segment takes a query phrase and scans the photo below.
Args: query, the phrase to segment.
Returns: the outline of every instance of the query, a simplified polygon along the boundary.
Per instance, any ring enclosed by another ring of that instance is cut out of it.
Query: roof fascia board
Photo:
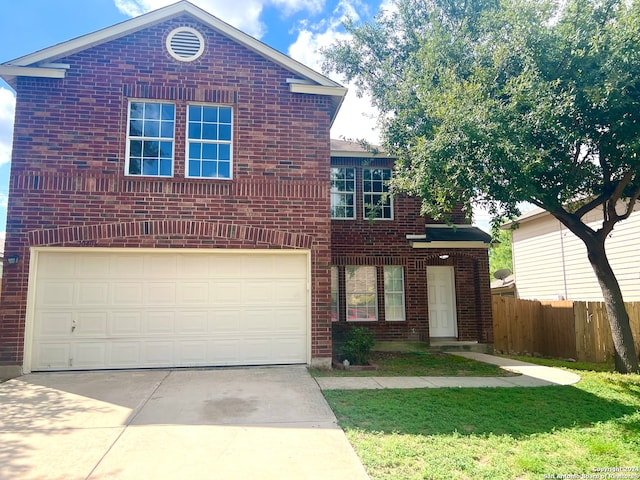
[[[5,63],[5,65],[29,66],[44,62],[50,62],[97,45],[116,39],[162,22],[181,14],[189,14],[224,35],[252,50],[262,56],[299,75],[315,82],[322,86],[344,88],[336,82],[289,57],[188,2],[182,1],[106,28],[33,53]]]
[[[417,249],[465,249],[472,248],[476,249],[480,248],[485,249],[489,248],[490,244],[479,241],[457,241],[453,242],[439,241],[430,242],[422,240],[410,240],[411,247]]]
[[[30,77],[51,78],[60,79],[65,78],[66,72],[65,68],[33,67],[7,65],[0,65],[0,76],[5,77],[20,77],[18,76]]]
[[[393,159],[394,157],[388,155],[383,153],[379,153],[375,154],[372,152],[366,152],[343,150],[331,150],[331,157],[361,158],[372,159]]]
[[[293,93],[299,93],[317,95],[326,95],[331,96],[342,97],[346,95],[347,89],[343,87],[334,86],[314,85],[305,84],[299,83],[290,83],[290,91]]]

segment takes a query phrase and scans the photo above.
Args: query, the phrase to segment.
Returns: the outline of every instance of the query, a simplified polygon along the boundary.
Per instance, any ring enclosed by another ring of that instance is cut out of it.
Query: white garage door
[[[308,262],[306,253],[270,252],[180,251],[121,252],[114,250],[96,252],[60,250],[37,251],[32,313],[31,371],[161,367],[282,364],[307,363],[308,339]]]

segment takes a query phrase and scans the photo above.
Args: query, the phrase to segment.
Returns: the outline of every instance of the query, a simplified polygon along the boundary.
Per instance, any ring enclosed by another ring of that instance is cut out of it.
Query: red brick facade
[[[393,199],[393,220],[371,220],[363,218],[363,199],[361,194],[362,168],[393,168],[393,161],[386,159],[373,159],[334,157],[331,164],[336,167],[356,167],[356,218],[349,220],[332,220],[332,264],[340,268],[340,277],[344,278],[344,266],[368,265],[377,266],[378,321],[353,322],[345,320],[346,295],[344,281],[339,282],[339,303],[341,307],[339,321],[333,323],[334,331],[341,332],[353,325],[364,326],[374,331],[378,340],[425,341],[430,340],[427,280],[427,266],[449,265],[454,267],[458,336],[459,340],[493,343],[491,302],[488,269],[488,248],[457,248],[435,249],[413,248],[405,236],[423,234],[427,223],[435,223],[430,219],[419,215],[420,207],[418,200],[402,196]],[[405,322],[385,321],[383,265],[403,266],[404,271],[405,293]],[[457,212],[453,219],[454,223],[465,223],[463,212]],[[441,259],[445,254],[449,258]]]
[[[183,16],[55,60],[70,66],[64,79],[18,78],[16,114],[5,255],[20,254],[19,264],[4,269],[0,333],[0,365],[22,365],[30,250],[34,246],[185,248],[302,249],[311,250],[311,359],[331,358],[330,290],[329,139],[331,112],[329,96],[291,93],[287,81],[293,73],[188,16]],[[169,101],[175,104],[175,156],[173,178],[126,177],[125,162],[128,100],[132,99]],[[185,109],[189,101],[233,106],[233,180],[185,179]],[[171,57],[164,46],[167,35],[178,26],[194,27],[206,37],[205,53],[193,62],[180,62]]]

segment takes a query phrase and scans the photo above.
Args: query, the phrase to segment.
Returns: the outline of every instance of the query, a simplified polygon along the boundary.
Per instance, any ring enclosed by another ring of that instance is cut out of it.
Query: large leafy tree
[[[604,296],[616,351],[616,369],[622,372],[638,371],[638,360],[621,291],[605,252],[605,240],[616,224],[631,215],[640,193],[640,0],[570,0],[554,2],[547,0],[398,0],[368,24],[345,23],[351,38],[337,43],[325,51],[327,69],[337,71],[371,95],[380,115],[384,147],[399,158],[393,188],[421,198],[424,212],[444,220],[455,205],[478,202],[488,207],[496,222],[519,214],[518,202],[528,202],[545,209],[583,241]],[[587,224],[586,215],[596,210],[603,220],[595,229]]]

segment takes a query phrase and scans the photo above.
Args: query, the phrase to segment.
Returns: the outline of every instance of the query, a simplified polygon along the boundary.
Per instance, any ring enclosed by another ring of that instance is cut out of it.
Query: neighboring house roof
[[[69,65],[55,62],[68,56],[87,49],[122,37],[179,16],[187,14],[220,33],[273,62],[292,72],[294,78],[288,79],[290,91],[296,93],[323,95],[331,96],[333,121],[348,90],[336,82],[224,22],[216,17],[186,1],[182,1],[106,28],[53,46],[4,63],[0,65],[0,76],[15,89],[15,77],[22,76],[53,78],[64,78]]]
[[[534,208],[534,209],[523,214],[511,221],[507,222],[500,226],[501,229],[506,230],[511,229],[514,224],[518,223],[522,223],[536,219],[545,215],[550,215],[549,212],[541,208]]]
[[[413,248],[487,248],[492,241],[491,236],[477,227],[470,225],[432,225],[425,226],[425,235],[406,235]]]

